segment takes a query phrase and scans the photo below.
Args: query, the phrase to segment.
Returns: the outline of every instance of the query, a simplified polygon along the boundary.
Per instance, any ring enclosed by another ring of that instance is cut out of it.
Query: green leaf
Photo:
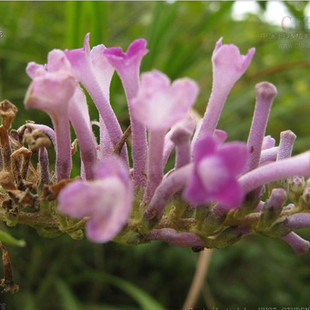
[[[73,294],[69,286],[62,280],[57,278],[54,283],[54,284],[60,295],[63,303],[63,309],[68,310],[79,310],[81,309],[78,301]]]
[[[80,34],[79,30],[81,13],[81,3],[77,1],[70,1],[66,3],[67,7],[66,14],[66,27],[67,31],[66,38],[66,48],[70,49],[72,48],[76,48],[79,46],[80,42],[79,34]]]
[[[147,46],[150,52],[144,60],[142,65],[144,69],[151,69],[155,61],[162,51],[164,51],[169,43],[169,39],[173,33],[173,32],[170,30],[174,28],[172,26],[175,21],[179,6],[175,4],[169,4],[162,2],[157,2],[154,9],[152,18],[152,22],[148,30],[147,36],[148,46]]]
[[[160,304],[144,291],[125,280],[114,276],[108,275],[106,275],[105,278],[107,281],[116,286],[125,292],[133,298],[142,308],[142,309],[149,310],[164,310],[164,309]]]
[[[161,305],[154,299],[144,291],[134,285],[123,279],[101,272],[90,270],[84,270],[84,273],[80,273],[76,278],[81,281],[85,281],[87,279],[91,281],[95,281],[99,283],[102,282],[106,282],[117,287],[133,298],[139,305],[141,309],[148,310],[165,310],[165,308]]]
[[[34,295],[33,295],[29,292],[20,292],[17,304],[18,303],[19,308],[26,310],[34,310],[38,309],[36,305]]]
[[[12,236],[8,233],[2,230],[0,230],[0,241],[1,241],[6,244],[11,245],[22,247],[24,247],[26,244],[27,243],[23,240],[18,240]]]

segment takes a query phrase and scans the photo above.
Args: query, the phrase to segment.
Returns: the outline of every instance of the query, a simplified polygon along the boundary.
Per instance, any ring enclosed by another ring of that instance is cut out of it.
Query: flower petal
[[[225,144],[218,150],[218,154],[221,158],[226,168],[232,176],[238,176],[245,170],[248,158],[248,152],[246,144],[245,144],[241,142],[230,142]]]
[[[195,82],[194,82],[189,79],[184,79],[176,80],[171,86],[168,77],[159,71],[153,71],[142,75],[142,81],[136,97],[133,98],[132,103],[132,111],[135,118],[150,130],[166,130],[185,117],[191,107],[194,103],[198,94],[198,88]]]
[[[240,207],[241,204],[243,200],[244,196],[242,189],[238,182],[234,179],[233,179],[226,180],[225,184],[217,190],[219,191],[210,194],[210,199],[215,201],[217,202],[223,207],[227,209],[234,209]]]
[[[58,198],[59,202],[58,207],[59,211],[64,214],[78,219],[91,214],[91,206],[90,202],[94,199],[96,192],[90,183],[78,180],[67,185],[60,193]]]
[[[131,192],[129,192],[124,183],[118,177],[110,177],[103,180],[95,181],[98,183],[97,194],[98,192],[97,200],[93,202],[91,217],[87,224],[87,235],[89,239],[98,242],[107,242],[116,236],[127,222],[131,209],[132,197]]]
[[[207,135],[203,138],[198,140],[195,144],[195,146],[193,152],[193,156],[194,162],[198,162],[204,158],[205,156],[209,156],[213,155],[216,151],[217,147],[217,143],[215,139],[210,135]]]
[[[25,106],[28,108],[34,108],[41,109],[51,114],[55,113],[56,114],[60,113],[60,110],[63,110],[67,115],[68,105],[70,99],[74,93],[77,83],[74,77],[68,73],[64,71],[58,72],[46,72],[44,75],[36,76],[30,86],[27,92],[25,100]]]

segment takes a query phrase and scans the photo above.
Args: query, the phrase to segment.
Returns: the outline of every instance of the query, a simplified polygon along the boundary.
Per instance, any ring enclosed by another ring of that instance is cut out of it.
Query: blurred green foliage
[[[294,152],[299,152],[309,149],[310,115],[309,65],[310,32],[307,28],[286,32],[278,25],[264,23],[262,15],[267,3],[259,2],[262,11],[258,15],[250,14],[242,21],[235,21],[231,14],[234,2],[177,2],[173,4],[162,2],[16,2],[0,2],[0,30],[4,34],[0,39],[0,99],[7,98],[17,105],[20,112],[15,122],[16,127],[21,126],[28,118],[40,123],[51,124],[49,119],[43,112],[23,109],[23,98],[30,80],[24,72],[28,61],[46,62],[47,53],[54,48],[74,48],[81,47],[85,33],[91,32],[91,45],[103,43],[107,46],[121,46],[125,49],[131,41],[139,37],[147,38],[150,51],[143,61],[143,71],[155,68],[162,70],[172,78],[188,76],[196,80],[201,90],[195,109],[200,113],[204,113],[212,82],[211,57],[215,42],[223,35],[225,43],[235,43],[244,54],[252,46],[256,47],[256,54],[248,71],[234,88],[227,101],[219,126],[228,131],[230,140],[237,139],[246,140],[254,107],[255,97],[254,87],[256,83],[265,80],[272,82],[278,87],[278,95],[273,106],[267,131],[278,140],[280,131],[290,128],[298,135]],[[197,256],[188,249],[174,248],[161,243],[154,243],[136,248],[126,247],[115,244],[96,245],[84,240],[79,242],[71,240],[66,236],[51,240],[43,240],[32,230],[25,227],[6,229],[17,237],[27,241],[27,248],[10,248],[16,281],[20,284],[20,293],[13,296],[0,295],[0,301],[6,303],[8,309],[90,309],[160,309],[161,305],[168,309],[181,309],[193,275]],[[235,246],[214,252],[206,284],[198,306],[235,307],[246,307],[250,309],[267,306],[309,306],[310,300],[308,293],[310,285],[309,253],[299,258],[280,240],[270,240],[258,237],[249,237]],[[128,123],[128,117],[124,93],[116,75],[111,85],[111,101],[124,129]],[[290,14],[302,22],[306,2],[285,2]],[[90,101],[91,118],[96,119],[97,113]],[[303,236],[310,238],[309,232],[305,231]]]

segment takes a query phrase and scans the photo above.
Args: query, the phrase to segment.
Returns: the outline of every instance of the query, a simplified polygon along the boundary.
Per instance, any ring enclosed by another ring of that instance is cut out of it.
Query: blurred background
[[[211,56],[216,41],[223,35],[224,42],[237,44],[244,55],[250,47],[256,47],[256,54],[248,70],[231,92],[223,112],[219,127],[229,132],[229,140],[239,139],[246,141],[255,102],[254,84],[267,80],[277,85],[278,93],[271,114],[267,132],[279,141],[279,135],[282,130],[290,129],[297,134],[295,154],[310,148],[310,113],[310,7],[307,2],[257,2],[253,1],[207,2],[73,2],[0,2],[0,100],[8,99],[18,106],[19,112],[14,127],[22,125],[28,118],[40,123],[50,124],[49,117],[40,111],[23,109],[23,98],[30,81],[24,71],[29,60],[45,64],[48,51],[54,48],[64,49],[81,47],[85,33],[91,32],[91,45],[103,43],[107,46],[120,46],[125,49],[136,38],[147,38],[150,53],[143,59],[142,72],[156,68],[162,70],[172,79],[187,76],[197,81],[201,90],[195,109],[200,113],[204,113],[212,83]],[[112,243],[100,245],[86,241],[73,241],[67,236],[49,240],[39,237],[35,231],[27,227],[17,227],[13,229],[1,226],[13,235],[26,240],[27,248],[9,247],[16,282],[20,284],[20,292],[15,295],[0,295],[0,302],[6,302],[6,309],[66,309],[70,310],[129,309],[181,309],[193,277],[198,254],[188,249],[175,248],[159,242],[136,247],[128,247]],[[310,306],[310,253],[299,257],[282,241],[252,236],[229,248],[214,251],[206,281],[196,309],[217,307],[233,309],[239,308]],[[119,79],[115,74],[111,88],[111,102],[124,128],[129,124],[125,98]],[[90,101],[91,118],[98,119],[97,113]],[[310,232],[303,231],[301,236],[310,239]]]

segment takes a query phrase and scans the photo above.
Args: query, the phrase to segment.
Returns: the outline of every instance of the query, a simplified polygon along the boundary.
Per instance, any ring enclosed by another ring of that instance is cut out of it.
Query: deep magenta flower
[[[88,217],[86,228],[88,238],[93,241],[98,242],[106,242],[114,238],[121,230],[127,221],[131,211],[133,197],[131,183],[129,177],[128,171],[121,159],[115,156],[111,156],[101,161],[95,171],[96,180],[92,181],[86,181],[78,180],[71,183],[62,190],[59,196],[59,211],[64,214],[78,219]]]
[[[209,135],[205,137],[197,141],[193,151],[194,171],[184,191],[184,195],[185,199],[196,205],[206,204],[214,201],[229,209],[239,207],[243,199],[243,191],[236,178],[244,171],[248,156],[246,145],[240,142],[231,142],[219,145],[216,139]]]

